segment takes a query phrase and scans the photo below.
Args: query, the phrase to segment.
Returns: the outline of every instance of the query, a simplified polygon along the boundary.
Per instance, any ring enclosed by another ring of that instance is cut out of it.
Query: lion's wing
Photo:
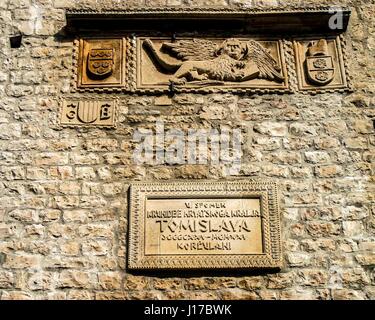
[[[284,76],[280,73],[281,69],[278,65],[276,61],[267,51],[262,45],[255,41],[251,40],[247,42],[247,54],[246,59],[251,60],[255,62],[260,72],[259,78],[271,80],[281,82],[284,80]]]
[[[195,39],[190,40],[181,40],[174,42],[170,43],[164,42],[161,48],[173,56],[183,61],[192,60],[197,61],[208,60],[212,60],[215,56],[216,48],[216,44],[209,40]]]

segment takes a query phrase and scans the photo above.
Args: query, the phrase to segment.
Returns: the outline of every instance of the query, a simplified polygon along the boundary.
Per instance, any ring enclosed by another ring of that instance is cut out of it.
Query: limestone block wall
[[[374,179],[375,139],[374,131],[375,111],[375,3],[367,0],[343,0],[336,4],[352,7],[352,14],[347,35],[350,72],[353,78],[354,92],[349,94],[336,93],[311,95],[299,93],[288,95],[176,94],[170,106],[157,105],[153,96],[130,94],[111,95],[120,98],[117,129],[83,128],[59,128],[59,98],[69,93],[72,62],[73,39],[58,34],[65,24],[65,8],[113,9],[134,6],[142,7],[193,6],[241,7],[291,5],[331,5],[332,1],[224,0],[134,0],[127,1],[105,0],[0,0],[0,299],[365,299],[375,299],[375,192]],[[132,274],[126,269],[127,203],[128,186],[132,181],[182,179],[235,179],[239,178],[272,178],[280,183],[284,268],[277,274],[209,274],[191,275],[184,271],[183,276],[156,273],[149,275]],[[185,130],[189,128],[217,128],[222,125],[243,130],[243,150],[241,171],[235,176],[227,176],[221,165],[136,165],[132,159],[133,133],[138,128],[154,128],[157,119],[164,121],[167,127]],[[19,49],[10,47],[9,38],[19,31],[25,35]]]

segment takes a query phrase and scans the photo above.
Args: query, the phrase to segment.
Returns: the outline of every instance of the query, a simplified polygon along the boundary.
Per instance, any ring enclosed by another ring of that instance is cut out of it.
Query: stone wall
[[[123,8],[130,5],[147,6],[208,6],[229,7],[258,5],[267,7],[288,4],[277,0],[140,0],[121,1],[111,0],[0,0],[0,299],[306,299],[375,299],[375,233],[374,179],[375,137],[374,133],[375,103],[374,57],[375,53],[375,3],[367,0],[340,1],[339,5],[349,5],[353,10],[347,37],[349,46],[349,69],[353,76],[354,94],[308,94],[243,96],[228,94],[176,94],[172,106],[157,106],[152,96],[119,95],[120,104],[117,129],[83,128],[59,128],[59,98],[70,91],[73,39],[55,36],[65,24],[65,8]],[[183,276],[154,274],[149,276],[131,274],[126,270],[127,192],[130,181],[180,179],[234,179],[238,178],[273,178],[280,182],[284,266],[280,273],[264,275],[232,274]],[[173,128],[213,128],[223,124],[231,128],[241,127],[245,133],[241,172],[236,176],[226,176],[221,166],[195,165],[137,165],[132,161],[133,133],[136,128],[152,128],[158,118]],[[10,49],[9,37],[19,30],[25,35],[20,49]],[[290,1],[291,6],[331,4],[331,0]]]

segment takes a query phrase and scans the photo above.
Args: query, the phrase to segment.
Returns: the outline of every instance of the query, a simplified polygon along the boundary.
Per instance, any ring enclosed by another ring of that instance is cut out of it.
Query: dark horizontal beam
[[[283,10],[277,9],[264,10],[256,9],[251,10],[211,9],[168,9],[112,11],[67,11],[66,15],[67,23],[67,31],[72,33],[87,32],[102,32],[125,31],[133,32],[140,31],[151,31],[171,32],[213,30],[228,32],[241,32],[265,34],[313,34],[317,33],[334,34],[345,32],[349,23],[350,9],[341,9],[342,29],[332,29],[329,22],[335,19],[336,12],[331,12],[327,6],[318,8],[308,8]]]

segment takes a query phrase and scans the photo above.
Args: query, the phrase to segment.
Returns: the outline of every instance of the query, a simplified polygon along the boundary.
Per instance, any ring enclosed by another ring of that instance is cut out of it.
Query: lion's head
[[[224,54],[225,54],[236,60],[240,60],[244,55],[246,51],[246,46],[243,45],[239,40],[234,38],[230,38],[223,41],[221,45],[219,47],[216,52],[217,56]]]

